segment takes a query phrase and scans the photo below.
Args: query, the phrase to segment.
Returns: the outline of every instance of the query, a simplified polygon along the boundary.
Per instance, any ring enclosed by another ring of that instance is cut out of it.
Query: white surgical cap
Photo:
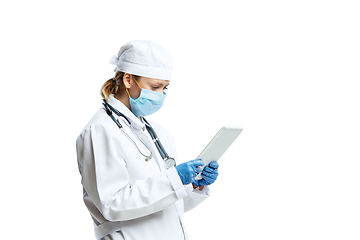
[[[127,43],[121,47],[119,51],[117,56],[113,56],[110,61],[110,63],[117,66],[115,70],[127,73],[150,78],[166,80],[170,80],[172,71],[173,64],[173,60],[171,55],[165,50],[160,46],[150,41],[142,41],[138,40]]]

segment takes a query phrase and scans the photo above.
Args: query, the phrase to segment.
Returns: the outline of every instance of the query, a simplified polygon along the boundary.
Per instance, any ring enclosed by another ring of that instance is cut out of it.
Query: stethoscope
[[[103,105],[106,112],[117,125],[119,128],[123,133],[132,143],[141,155],[145,157],[145,161],[148,161],[153,158],[153,155],[151,151],[138,136],[132,127],[130,122],[125,115],[124,115],[105,101],[105,99],[103,99]],[[174,158],[170,157],[169,156],[165,150],[158,137],[154,130],[146,119],[143,117],[142,119],[144,120],[146,128],[164,161],[164,167],[167,169],[176,166],[176,162]],[[151,155],[147,155],[141,152],[141,151],[133,139],[124,131],[123,127],[119,121],[113,116],[112,112],[113,112],[120,117],[124,118],[127,121],[124,121],[125,123],[131,130],[140,142],[143,144],[150,154]]]

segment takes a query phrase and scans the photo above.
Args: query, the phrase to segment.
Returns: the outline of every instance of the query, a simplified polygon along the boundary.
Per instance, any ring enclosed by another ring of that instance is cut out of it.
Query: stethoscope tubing
[[[103,101],[103,105],[105,109],[106,112],[117,125],[118,127],[123,133],[130,141],[138,151],[141,155],[145,157],[145,161],[150,161],[148,160],[152,159],[153,155],[151,151],[143,142],[138,136],[133,129],[129,120],[120,112],[114,108],[104,100]],[[114,112],[120,117],[121,117],[126,120],[125,123],[131,130],[138,139],[146,148],[150,153],[150,155],[147,155],[143,154],[137,145],[131,137],[124,131],[123,127],[119,121],[113,116],[112,112]]]
[[[169,158],[169,156],[161,143],[156,133],[148,122],[144,117],[143,119],[144,121],[147,129],[154,142],[156,146],[159,150],[159,152],[162,158],[165,159]]]
[[[145,161],[146,161],[150,160],[153,156],[153,155],[151,151],[138,136],[133,129],[130,122],[125,115],[124,115],[116,109],[114,108],[103,99],[103,105],[106,112],[117,125],[119,128],[124,134],[132,143],[136,148],[140,154],[146,158]],[[174,160],[174,164],[176,165],[176,163],[174,159],[170,157],[169,156],[160,141],[156,133],[152,127],[147,120],[143,117],[142,119],[144,120],[146,128],[154,143],[165,163],[166,163],[167,160]],[[131,130],[138,139],[147,149],[150,153],[150,155],[146,155],[142,153],[137,145],[131,137],[124,131],[123,127],[119,121],[113,116],[112,112],[126,120],[125,123]]]

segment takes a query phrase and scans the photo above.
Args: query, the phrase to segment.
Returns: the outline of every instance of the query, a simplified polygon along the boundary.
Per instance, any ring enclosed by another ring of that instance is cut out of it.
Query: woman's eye
[[[153,91],[157,91],[158,89],[163,88],[163,91],[168,90],[168,89],[167,85],[166,87],[154,86],[152,88]]]

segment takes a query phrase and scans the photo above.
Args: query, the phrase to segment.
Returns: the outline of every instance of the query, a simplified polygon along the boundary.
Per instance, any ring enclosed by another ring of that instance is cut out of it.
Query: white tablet
[[[201,168],[201,170],[211,162],[216,161],[218,161],[220,158],[230,146],[243,130],[242,128],[226,127],[222,127],[196,159],[202,159],[205,165]],[[199,174],[195,179],[197,180],[202,179],[201,174]]]

